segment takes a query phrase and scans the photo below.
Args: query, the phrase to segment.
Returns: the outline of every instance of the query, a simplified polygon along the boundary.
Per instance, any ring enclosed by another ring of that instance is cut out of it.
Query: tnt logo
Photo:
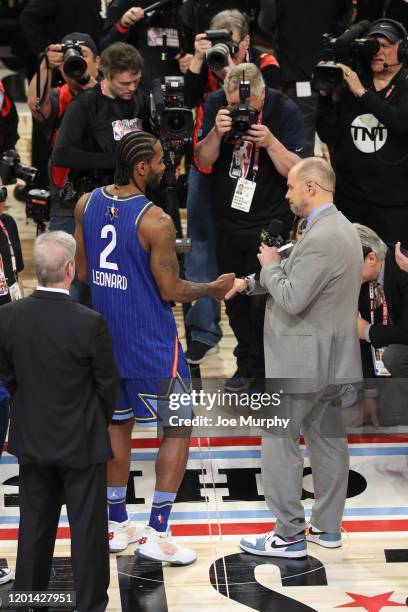
[[[354,119],[351,125],[351,134],[354,144],[358,150],[364,153],[374,153],[382,148],[386,142],[388,133],[387,128],[378,121],[378,119],[371,114],[365,114],[359,116]]]

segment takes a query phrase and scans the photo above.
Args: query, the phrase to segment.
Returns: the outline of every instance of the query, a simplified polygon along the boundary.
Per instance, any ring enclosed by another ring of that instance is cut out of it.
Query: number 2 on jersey
[[[100,260],[99,267],[112,270],[118,270],[118,265],[114,262],[108,261],[108,256],[113,252],[116,247],[117,240],[116,237],[116,230],[114,226],[109,224],[102,227],[101,232],[101,239],[106,239],[110,234],[111,238],[110,241],[100,254]]]

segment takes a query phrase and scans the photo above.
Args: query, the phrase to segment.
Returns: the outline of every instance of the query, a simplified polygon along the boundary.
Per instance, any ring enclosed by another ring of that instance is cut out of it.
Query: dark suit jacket
[[[113,355],[111,340],[105,320],[100,314],[74,302],[65,294],[37,290],[33,295],[2,307],[0,319],[0,378],[12,394],[9,441],[9,452],[17,456],[20,463],[33,463],[81,468],[108,460],[112,456],[107,428],[119,392],[119,379]]]
[[[374,316],[374,323],[371,327],[369,334],[372,345],[377,348],[383,347],[392,344],[408,344],[408,274],[400,269],[395,260],[393,249],[389,249],[385,259],[384,278],[384,292],[388,307],[389,316],[392,322],[384,327],[382,323],[382,306],[376,309]],[[359,300],[359,312],[364,319],[370,322],[369,283],[364,283],[361,288]],[[368,365],[372,360],[370,348],[367,342],[361,341],[364,376],[373,376],[373,367]]]

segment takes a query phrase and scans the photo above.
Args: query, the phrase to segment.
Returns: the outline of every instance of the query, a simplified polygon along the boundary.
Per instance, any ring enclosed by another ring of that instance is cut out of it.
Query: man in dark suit
[[[364,391],[365,397],[363,410],[357,425],[361,424],[365,417],[371,417],[374,424],[378,424],[376,398],[379,385],[368,380],[385,374],[384,365],[393,378],[400,379],[392,384],[386,380],[389,394],[393,388],[398,396],[407,392],[407,383],[403,379],[408,379],[408,273],[403,271],[397,264],[393,250],[386,245],[373,230],[365,226],[356,224],[363,250],[365,260],[359,302],[360,317],[358,323],[359,337],[361,341],[363,372],[365,379]],[[398,403],[397,395],[394,403]]]
[[[69,297],[69,289],[75,273],[75,239],[67,233],[59,231],[42,234],[37,238],[34,249],[34,264],[39,285],[31,296],[2,307],[0,322],[0,375],[12,397],[9,442],[9,452],[17,456],[20,466],[20,519],[15,586],[16,590],[47,590],[58,522],[62,503],[66,503],[71,532],[71,553],[78,612],[103,612],[108,604],[109,567],[107,514],[104,510],[106,491],[106,461],[112,457],[107,427],[118,395],[119,383],[107,324],[100,314],[74,302]]]

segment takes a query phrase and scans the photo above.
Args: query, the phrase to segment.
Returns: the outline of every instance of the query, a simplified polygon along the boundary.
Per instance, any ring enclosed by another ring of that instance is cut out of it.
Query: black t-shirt
[[[217,224],[220,229],[232,232],[255,229],[267,226],[272,218],[279,218],[289,227],[293,217],[286,199],[286,179],[279,174],[264,147],[259,149],[259,168],[256,180],[256,188],[249,213],[231,208],[231,203],[237,182],[234,151],[234,142],[226,136],[222,142],[219,156],[213,167],[212,179],[215,186],[214,192],[217,214]],[[296,104],[278,91],[267,88],[262,115],[262,122],[288,150],[302,156],[305,145],[305,138],[303,118],[301,112]],[[201,141],[214,126],[217,113],[220,108],[227,105],[224,90],[218,90],[209,96],[205,105],[204,118],[199,138]],[[255,146],[248,141],[243,140],[239,155],[244,172],[244,177],[252,181]]]
[[[317,117],[317,131],[321,139],[330,145],[332,158],[336,173],[336,194],[373,203],[383,206],[408,206],[408,71],[403,68],[383,90],[375,91],[370,77],[361,77],[362,82],[370,89],[361,97],[357,99],[348,89],[344,89],[338,102],[334,103],[331,96],[320,96]]]
[[[98,170],[105,180],[111,180],[115,161],[115,155],[117,146],[122,137],[128,132],[141,130],[150,131],[150,109],[148,97],[139,88],[132,100],[128,102],[121,99],[113,99],[103,94],[99,83],[94,87],[83,91],[77,94],[66,110],[54,148],[52,162],[57,165],[72,169],[70,176],[77,175],[91,174]]]

